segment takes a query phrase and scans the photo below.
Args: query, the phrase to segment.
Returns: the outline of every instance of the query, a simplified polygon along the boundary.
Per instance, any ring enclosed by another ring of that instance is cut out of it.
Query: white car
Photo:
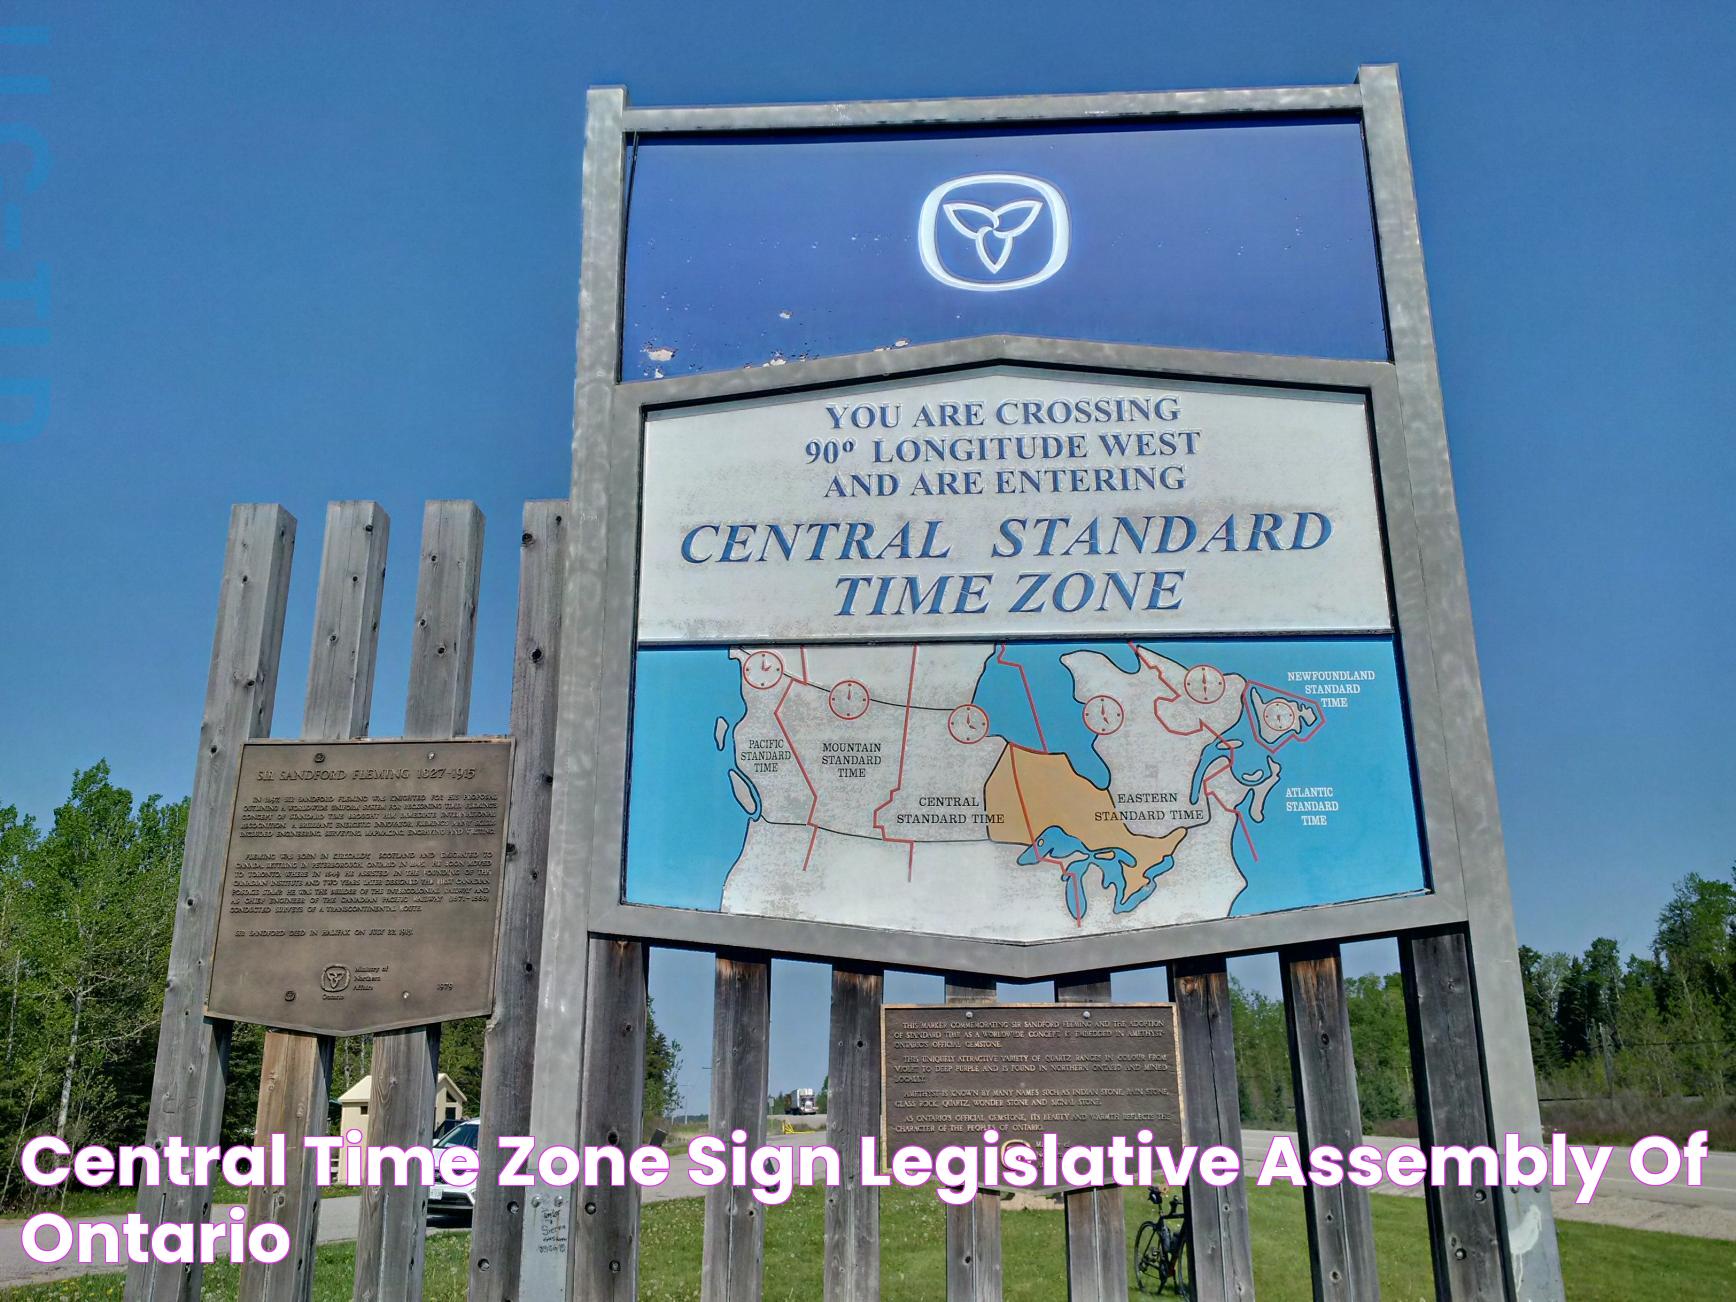
[[[468,1213],[475,1209],[475,1184],[462,1188],[437,1182],[429,1190],[428,1205],[430,1211],[461,1211]],[[458,1122],[436,1140],[434,1146],[436,1150],[454,1146],[461,1146],[475,1150],[478,1142],[479,1120],[472,1119]]]

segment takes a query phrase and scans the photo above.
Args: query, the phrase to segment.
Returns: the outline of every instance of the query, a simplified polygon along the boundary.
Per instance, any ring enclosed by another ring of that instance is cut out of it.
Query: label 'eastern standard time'
[[[1365,396],[1342,392],[988,367],[944,376],[650,415],[646,422],[629,820],[623,898],[628,902],[1010,941],[1043,941],[1426,890]]]

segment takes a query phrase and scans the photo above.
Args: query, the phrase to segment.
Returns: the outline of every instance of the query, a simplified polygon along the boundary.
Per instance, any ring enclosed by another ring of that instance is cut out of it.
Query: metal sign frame
[[[607,481],[588,485],[586,507],[603,513],[608,541],[596,670],[604,702],[630,697],[635,647],[643,431],[650,412],[806,392],[847,392],[849,386],[903,378],[961,375],[998,366],[1096,376],[1117,374],[1147,382],[1178,380],[1355,393],[1367,401],[1388,562],[1389,592],[1409,703],[1408,711],[1431,891],[1042,941],[1004,941],[625,902],[622,893],[630,738],[627,724],[594,729],[574,743],[593,752],[592,932],[710,948],[723,946],[1031,981],[1077,971],[1135,967],[1205,954],[1259,951],[1292,944],[1462,923],[1466,919],[1464,870],[1449,814],[1456,797],[1446,756],[1445,715],[1464,704],[1439,692],[1428,632],[1428,562],[1421,549],[1393,367],[1389,363],[1259,356],[1008,336],[989,336],[740,371],[620,384],[614,392],[606,439]]]
[[[1392,553],[1413,716],[1426,715],[1416,763],[1426,773],[1424,824],[1437,892],[1421,900],[1379,901],[1228,921],[1212,933],[1219,952],[1269,948],[1315,936],[1373,935],[1443,921],[1463,921],[1487,1071],[1484,1086],[1492,1131],[1537,1137],[1540,1127],[1503,842],[1444,422],[1436,352],[1397,68],[1363,66],[1351,85],[720,107],[637,108],[617,86],[589,92],[583,172],[583,240],[573,432],[572,521],[560,671],[559,744],[553,798],[532,1126],[543,1143],[574,1142],[579,1128],[572,1087],[582,1071],[591,939],[614,933],[714,948],[726,943],[719,915],[704,914],[656,936],[597,887],[618,880],[623,811],[618,791],[630,717],[629,684],[607,658],[632,632],[622,599],[624,547],[636,546],[636,529],[623,538],[608,504],[631,487],[632,467],[613,455],[619,413],[694,396],[698,382],[675,378],[624,386],[620,378],[629,149],[642,136],[795,132],[1199,121],[1352,114],[1362,123],[1389,345],[1387,363],[1309,362],[1276,378],[1326,377],[1381,393],[1383,472],[1408,479],[1406,519],[1388,521],[1389,541],[1408,531],[1415,554]],[[1562,1296],[1548,1197],[1521,1189],[1501,1191],[1501,1204],[1524,1297]],[[703,381],[719,394],[847,380],[878,363],[856,357],[788,365],[771,380],[739,373]],[[1136,349],[1159,372],[1252,378],[1291,360]],[[523,1286],[527,1295],[565,1296],[566,1238],[548,1239],[528,1215]],[[1111,942],[1106,966],[1146,965],[1206,948],[1175,927]],[[931,367],[1020,353],[1029,343],[993,338],[908,349]],[[902,963],[954,971],[984,957],[967,944],[938,938],[904,946]],[[1060,970],[1027,945],[983,966],[1006,976]],[[1119,350],[1069,342],[1042,346],[1044,364],[1112,360]],[[732,943],[789,948],[778,928],[744,923]],[[840,933],[834,955],[866,952]],[[532,1204],[559,1194],[542,1188]]]

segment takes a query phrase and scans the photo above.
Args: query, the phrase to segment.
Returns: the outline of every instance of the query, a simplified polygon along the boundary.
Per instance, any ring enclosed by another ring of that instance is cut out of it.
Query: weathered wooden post
[[[1449,765],[1457,801],[1449,818],[1438,794],[1428,802],[1446,825],[1429,839],[1443,859],[1450,890],[1457,862],[1476,1013],[1482,1043],[1493,1047],[1483,1061],[1489,1126],[1496,1133],[1517,1133],[1527,1142],[1541,1142],[1541,1126],[1500,821],[1446,434],[1444,409],[1414,183],[1397,67],[1391,64],[1364,66],[1357,79],[1390,332],[1391,357],[1405,425],[1404,451],[1416,497],[1418,553],[1406,561],[1426,575],[1428,596],[1404,620],[1428,639],[1448,703],[1439,737],[1419,740],[1419,746],[1437,748],[1437,762]],[[1547,1191],[1516,1186],[1496,1191],[1510,1255],[1504,1273],[1511,1296],[1548,1302],[1564,1296],[1552,1205]],[[1457,844],[1445,844],[1449,827]]]
[[[301,737],[307,740],[334,741],[366,736],[368,731],[389,540],[389,517],[377,502],[353,501],[328,504]],[[248,1302],[294,1302],[311,1297],[321,1196],[315,1182],[316,1154],[303,1146],[306,1136],[326,1135],[334,1040],[329,1036],[269,1028],[265,1035],[255,1133],[258,1144],[281,1133],[292,1159],[287,1186],[254,1188],[248,1198],[248,1223],[272,1221],[290,1232],[291,1253],[277,1264],[250,1260],[241,1267],[240,1297]]]
[[[1219,1144],[1241,1153],[1242,1134],[1230,987],[1224,958],[1207,957],[1175,963],[1170,969],[1171,994],[1178,1006],[1181,1041],[1187,1069],[1184,1074],[1187,1141],[1203,1149]],[[1187,1184],[1187,1201],[1193,1289],[1198,1302],[1250,1302],[1255,1297],[1246,1185],[1242,1180],[1222,1188],[1214,1188],[1196,1173]]]
[[[765,1143],[770,1005],[770,960],[762,954],[722,952],[717,957],[710,1123],[715,1133],[726,1138],[742,1131],[750,1148]],[[701,1302],[756,1302],[763,1289],[764,1209],[750,1189],[725,1183],[715,1186],[706,1193],[704,1247],[701,1286]]]
[[[1420,1140],[1423,1145],[1489,1146],[1495,1142],[1482,1092],[1486,1070],[1480,1046],[1465,933],[1451,929],[1401,935],[1399,949],[1406,998]],[[1437,1297],[1455,1302],[1483,1302],[1506,1296],[1497,1197],[1490,1188],[1430,1184],[1425,1187]]]
[[[967,1204],[946,1207],[947,1302],[1000,1302],[1003,1280],[1000,1197],[996,1190],[985,1190]],[[944,990],[946,1003],[973,1004],[996,1002],[997,982],[967,975],[949,975]]]
[[[172,1135],[190,1144],[215,1144],[220,1136],[231,1023],[204,1016],[211,948],[216,936],[216,902],[227,841],[229,813],[244,741],[270,734],[296,520],[277,505],[239,505],[232,510],[192,796],[146,1140],[158,1149]],[[152,1261],[129,1266],[125,1291],[128,1302],[189,1302],[200,1295],[202,1267]],[[137,1213],[148,1223],[202,1222],[210,1212],[210,1188],[165,1184],[141,1188]]]
[[[498,1184],[504,1160],[499,1137],[530,1134],[531,1097],[553,775],[562,608],[567,550],[566,500],[527,502],[522,520],[519,597],[510,728],[516,741],[506,875],[503,883],[495,1010],[485,1040],[469,1288],[470,1302],[505,1302],[518,1297],[524,1220],[523,1191]]]
[[[1128,1290],[1128,1258],[1123,1191],[1118,1187],[1071,1191],[1064,1198],[1068,1292],[1070,1302],[1122,1302]],[[1112,1003],[1111,982],[1106,971],[1056,979],[1056,1001],[1107,1004]]]
[[[484,521],[481,512],[470,501],[429,502],[425,508],[405,731],[410,736],[429,739],[463,735],[468,721]],[[422,1296],[427,1187],[413,1182],[363,1188],[356,1254],[355,1295],[359,1302],[414,1302]],[[438,1025],[375,1034],[369,1144],[411,1146],[432,1141],[440,1029]]]
[[[880,968],[858,964],[834,964],[829,1031],[827,1129],[828,1142],[840,1153],[841,1185],[826,1195],[824,1288],[826,1302],[877,1302],[880,1291],[879,1193],[862,1182],[861,1140],[879,1135],[882,1056],[880,1012],[884,994],[884,972]]]
[[[604,696],[599,670],[605,639],[603,613],[610,539],[607,516],[593,501],[595,486],[609,479],[607,427],[621,339],[618,312],[622,270],[610,219],[586,217],[580,293],[579,373],[574,396],[572,499],[569,504],[558,692],[557,749],[553,783],[529,1133],[545,1144],[577,1144],[580,1125],[592,925],[590,863],[600,772],[580,738],[602,724]],[[520,1297],[559,1299],[570,1296],[572,1216],[568,1193],[540,1183],[525,1190]],[[624,200],[626,145],[618,124],[625,97],[619,89],[593,89],[588,93],[582,203],[587,214],[603,213]]]
[[[648,1023],[648,954],[638,942],[599,940],[592,943],[591,1002],[587,1032],[580,1139],[583,1144],[614,1147],[629,1155],[642,1141],[643,1094]],[[629,1181],[620,1188],[602,1187],[574,1191],[573,1234],[578,1250],[572,1254],[573,1296],[591,1302],[629,1302],[638,1296],[637,1248],[641,1199],[637,1185]]]
[[[1295,1086],[1298,1129],[1304,1155],[1318,1146],[1331,1145],[1346,1154],[1362,1141],[1360,1109],[1338,946],[1318,945],[1281,953],[1288,1030]],[[1369,1194],[1363,1187],[1344,1180],[1332,1186],[1309,1184],[1305,1197],[1315,1296],[1318,1301],[1373,1302],[1379,1295]]]

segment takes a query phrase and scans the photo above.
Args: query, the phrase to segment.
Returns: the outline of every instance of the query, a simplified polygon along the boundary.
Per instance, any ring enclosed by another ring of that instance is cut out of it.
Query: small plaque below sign
[[[249,742],[243,753],[223,880],[207,1010],[212,1016],[326,1034],[363,1033],[487,1014],[492,1011],[498,913],[510,790],[512,742],[506,737],[437,741]]]
[[[984,1129],[998,1130],[1002,1143],[1022,1140],[1041,1152],[1043,1134],[1056,1134],[1059,1145],[1102,1145],[1119,1135],[1136,1144],[1139,1130],[1150,1129],[1154,1145],[1178,1146],[1183,1143],[1183,1100],[1176,1012],[1174,1004],[887,1005],[883,1010],[884,1076],[882,1154],[910,1145],[932,1152],[948,1145],[980,1146]]]

